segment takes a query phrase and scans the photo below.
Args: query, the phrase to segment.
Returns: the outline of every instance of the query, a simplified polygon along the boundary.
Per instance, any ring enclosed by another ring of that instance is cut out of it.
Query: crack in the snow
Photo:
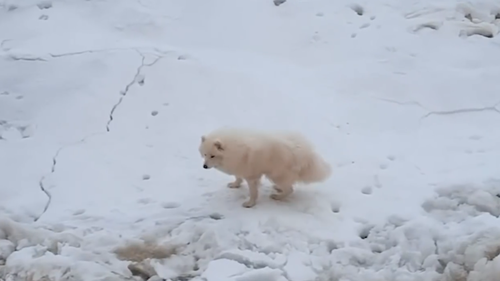
[[[491,106],[484,107],[480,108],[466,108],[447,111],[431,111],[426,114],[419,119],[422,120],[430,116],[435,115],[451,115],[463,113],[482,112],[490,111],[499,113],[500,115],[500,111],[497,107],[500,103],[500,102],[497,102],[497,103]]]
[[[46,59],[39,57],[30,57],[29,55],[23,56],[12,54],[8,54],[8,57],[13,60],[18,61],[46,61]]]
[[[43,214],[47,211],[50,205],[52,200],[52,196],[50,192],[46,189],[43,183],[43,181],[45,178],[45,176],[43,176],[40,180],[39,182],[39,186],[42,192],[44,192],[48,199],[41,214],[33,220],[35,221],[35,222],[39,220]]]
[[[52,201],[52,196],[50,192],[49,192],[44,184],[44,182],[45,178],[51,174],[55,173],[57,164],[58,163],[57,159],[61,151],[70,146],[76,145],[85,141],[89,138],[97,135],[104,134],[104,132],[100,133],[95,133],[88,135],[76,142],[69,144],[63,146],[58,149],[52,158],[52,163],[51,168],[49,173],[43,176],[42,177],[39,182],[39,186],[42,192],[46,195],[48,199],[44,208],[42,212],[39,216],[35,218],[35,222],[39,220],[46,212],[50,206],[50,205]]]
[[[163,56],[158,56],[153,62],[146,64],[145,62],[146,58],[144,54],[136,50],[142,58],[141,63],[136,72],[132,81],[127,84],[125,88],[121,93],[121,96],[117,103],[113,105],[109,115],[109,119],[106,126],[106,132],[110,131],[109,127],[111,122],[113,121],[113,115],[115,110],[121,103],[123,99],[127,94],[131,86],[135,83],[137,83],[143,68],[151,66],[157,63]],[[52,164],[49,175],[50,174],[54,173],[58,162],[57,159],[61,151],[69,146],[75,145],[84,142],[87,138],[103,133],[94,133],[83,138],[75,143],[63,146],[58,149],[52,158]],[[46,189],[43,182],[47,175],[45,175],[40,179],[39,184],[41,191],[45,193],[48,199],[43,211],[34,221],[38,221],[46,212],[50,206],[52,199],[51,193]],[[75,55],[96,52],[92,50],[75,53],[70,53],[58,55],[50,55],[53,57],[67,56],[71,55]]]
[[[433,115],[451,115],[463,113],[482,112],[489,111],[496,112],[500,114],[500,109],[496,108],[500,105],[500,101],[491,106],[489,106],[478,108],[465,108],[446,111],[433,111],[427,108],[420,103],[415,101],[402,102],[394,100],[373,96],[371,97],[373,98],[390,103],[401,105],[403,106],[408,105],[414,105],[428,112],[420,118],[420,121]]]
[[[37,221],[46,213],[50,206],[52,201],[52,195],[44,184],[44,180],[51,174],[55,173],[58,161],[58,158],[61,151],[70,146],[78,144],[83,142],[90,137],[105,133],[110,131],[109,127],[114,118],[113,117],[114,112],[121,103],[123,99],[127,94],[131,86],[135,83],[139,82],[138,79],[140,77],[142,69],[146,67],[152,66],[158,62],[164,56],[157,56],[153,62],[145,64],[146,56],[137,49],[136,50],[142,58],[141,63],[136,72],[132,81],[127,84],[125,88],[121,93],[121,96],[117,103],[113,105],[109,115],[109,119],[106,126],[106,132],[102,132],[96,133],[91,134],[74,143],[62,146],[56,152],[52,158],[52,163],[50,173],[43,176],[39,181],[39,187],[42,192],[46,195],[48,199],[42,212],[39,216],[35,218],[35,222]],[[50,56],[55,58],[59,57],[75,55],[79,55],[89,53],[109,51],[112,49],[104,49],[102,50],[90,50],[78,52],[61,54],[50,54]],[[3,44],[7,40],[5,40],[0,44],[0,48],[3,48]],[[32,59],[20,58],[26,60],[30,60]]]
[[[64,53],[56,54],[49,53],[49,54],[52,58],[56,58],[70,56],[80,55],[87,54],[104,52],[113,51],[128,51],[134,49],[132,48],[111,48],[107,49],[103,49],[87,50]]]
[[[142,69],[145,67],[153,66],[155,64],[162,58],[164,58],[162,56],[158,56],[152,63],[146,64],[145,62],[146,58],[143,54],[138,51],[142,58],[141,64],[137,69],[136,73],[131,81],[126,85],[124,90],[121,93],[120,92],[121,96],[117,102],[112,108],[109,115],[109,119],[106,126],[106,129],[109,133],[110,129],[110,125],[114,119],[114,113],[115,111],[119,106],[122,102],[125,96],[127,95],[130,88],[133,84],[137,83],[141,73]]]
[[[128,47],[124,48],[112,48],[94,49],[78,51],[63,53],[56,54],[52,53],[47,54],[53,58],[57,58],[69,56],[73,56],[80,55],[96,53],[108,52],[117,51],[129,51],[134,50],[140,54],[142,56],[144,55],[139,51],[152,51],[161,54],[165,55],[172,52],[173,51],[166,51],[156,48],[144,47],[146,48],[140,47]]]
[[[421,108],[425,110],[426,111],[430,111],[426,107],[419,103],[420,102],[412,101],[402,102],[385,98],[378,97],[376,96],[372,96],[372,98],[373,98],[390,103],[401,105],[413,105]]]

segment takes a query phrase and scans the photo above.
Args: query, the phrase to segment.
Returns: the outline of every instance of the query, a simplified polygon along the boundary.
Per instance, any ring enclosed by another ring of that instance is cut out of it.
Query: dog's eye
[[[210,157],[210,158],[214,158],[216,156],[213,155],[211,156]]]

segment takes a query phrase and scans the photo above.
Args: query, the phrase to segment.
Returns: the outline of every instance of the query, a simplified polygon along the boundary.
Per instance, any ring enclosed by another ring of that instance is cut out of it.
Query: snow
[[[266,0],[253,1],[65,0],[0,0],[0,259],[0,280],[94,280],[297,281],[459,281],[500,280],[500,87],[500,4],[493,0],[472,1],[442,0],[438,1]],[[246,187],[236,190],[225,187],[233,179],[219,172],[204,170],[197,150],[202,133],[226,125],[270,129],[291,129],[305,133],[334,168],[332,177],[324,183],[299,188],[283,203],[270,199],[271,185],[264,181],[256,207],[248,209],[240,207],[247,195]]]

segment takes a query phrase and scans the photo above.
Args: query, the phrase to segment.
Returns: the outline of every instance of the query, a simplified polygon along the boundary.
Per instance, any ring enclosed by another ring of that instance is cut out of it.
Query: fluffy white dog
[[[312,146],[302,134],[291,132],[281,132],[275,133],[254,131],[239,129],[224,128],[213,131],[209,134],[202,136],[199,151],[204,159],[203,167],[207,169],[214,168],[229,175],[235,176],[236,180],[227,185],[231,188],[239,188],[244,179],[249,187],[250,199],[242,204],[248,209],[256,204],[261,177],[266,176],[274,185],[274,189],[278,192],[271,195],[271,199],[280,200],[291,194],[295,183],[309,183],[325,181],[331,175],[331,167],[314,150]]]

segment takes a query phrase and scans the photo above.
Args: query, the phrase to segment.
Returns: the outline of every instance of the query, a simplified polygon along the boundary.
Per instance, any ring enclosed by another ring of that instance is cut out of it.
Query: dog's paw
[[[256,202],[250,200],[245,202],[241,205],[246,208],[250,208],[256,205]]]
[[[280,194],[271,194],[270,197],[271,199],[278,200],[282,200],[283,198],[284,197]]]
[[[228,183],[227,186],[227,187],[232,188],[237,188],[241,187],[241,184],[236,182],[230,182],[232,183]]]
[[[277,185],[273,185],[274,190],[275,190],[279,193],[283,192],[282,191]]]

